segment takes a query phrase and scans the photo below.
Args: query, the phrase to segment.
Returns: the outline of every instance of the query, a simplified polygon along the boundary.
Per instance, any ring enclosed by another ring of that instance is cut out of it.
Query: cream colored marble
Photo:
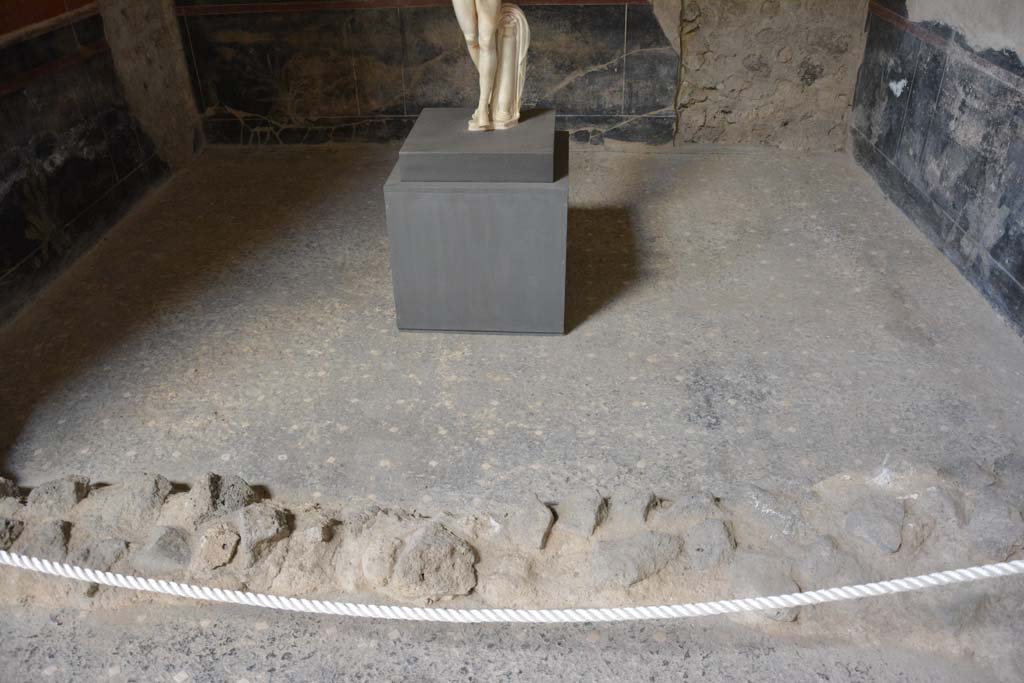
[[[466,40],[470,55],[479,73],[480,94],[477,108],[469,123],[469,129],[478,131],[510,128],[518,123],[525,76],[530,35],[526,17],[517,6],[509,3],[501,4],[499,0],[453,0],[455,13]]]

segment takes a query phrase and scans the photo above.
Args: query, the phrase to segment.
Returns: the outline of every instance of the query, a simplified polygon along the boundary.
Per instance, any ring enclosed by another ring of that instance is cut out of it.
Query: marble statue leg
[[[497,66],[497,53],[496,36],[501,0],[476,0],[479,49],[479,60],[478,64],[480,91],[479,105],[475,117],[476,124],[475,128],[483,130],[492,129],[491,110],[491,98],[495,81]]]
[[[525,76],[526,53],[529,43],[529,30],[523,12],[513,4],[502,4],[501,0],[452,0],[457,20],[464,36],[470,56],[477,69],[479,77],[479,103],[469,122],[469,129],[475,131],[509,128],[518,122],[523,80]]]
[[[475,66],[479,69],[479,48],[477,22],[476,7],[476,0],[453,0],[453,5],[458,23],[464,35],[470,56]]]

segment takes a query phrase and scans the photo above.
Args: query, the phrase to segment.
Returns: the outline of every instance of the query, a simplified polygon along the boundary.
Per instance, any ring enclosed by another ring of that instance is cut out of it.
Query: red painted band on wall
[[[0,34],[5,34],[13,32],[31,25],[49,20],[66,12],[67,8],[64,0],[3,0],[0,4]]]
[[[292,13],[365,9],[433,7],[449,6],[452,0],[324,0],[319,2],[257,3],[188,5],[176,6],[176,15],[181,16],[196,16],[273,13]],[[650,0],[517,0],[518,5],[648,5]]]
[[[933,33],[883,6],[870,2],[868,11],[889,23],[901,28],[905,31],[911,33],[923,41],[939,47],[944,47],[949,43],[946,39]]]
[[[870,2],[868,8],[870,13],[882,20],[911,34],[924,42],[940,48],[955,51],[958,58],[969,62],[980,70],[1015,87],[1020,88],[1024,87],[1024,79],[999,65],[989,61],[968,50],[964,49],[955,42],[937,34],[918,24],[874,2]]]
[[[24,24],[25,16],[0,16],[0,49],[59,29],[78,21],[100,13],[96,1],[83,2],[76,0],[67,0],[68,11],[63,11],[41,20]],[[4,14],[2,10],[4,0],[0,0],[0,15]],[[12,21],[16,24],[21,24],[12,29],[9,29]]]
[[[0,84],[0,98],[24,88],[34,81],[68,67],[85,62],[95,56],[109,51],[109,46],[106,40],[102,39],[80,48],[78,52],[47,63],[23,73],[14,79]]]

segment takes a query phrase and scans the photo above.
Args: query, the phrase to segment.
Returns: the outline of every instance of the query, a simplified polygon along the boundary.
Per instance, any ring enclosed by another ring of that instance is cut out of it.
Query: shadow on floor
[[[244,304],[252,298],[279,296],[281,280],[293,276],[274,256],[303,241],[320,241],[324,249],[337,248],[329,236],[347,234],[353,226],[330,209],[339,196],[364,194],[367,188],[362,176],[385,176],[385,166],[362,163],[357,152],[291,157],[290,173],[282,173],[269,156],[258,156],[241,172],[238,153],[223,157],[211,152],[150,194],[20,312],[0,328],[0,474],[10,475],[9,455],[26,429],[48,429],[31,423],[40,406],[90,369],[107,366],[114,376],[119,372],[117,353],[124,341],[157,325],[188,329],[188,321],[202,314],[203,306],[221,305],[224,318],[245,316]],[[245,265],[251,278],[240,286],[224,275]],[[194,339],[172,337],[165,342],[187,354]],[[83,387],[89,393],[103,394],[102,377],[96,387]],[[214,290],[225,290],[225,296],[210,297]]]
[[[599,208],[570,208],[568,216],[566,267],[566,295],[565,326],[567,335],[622,294],[638,274],[638,258],[630,210],[624,207],[603,207]]]
[[[328,302],[336,295],[347,246],[381,240],[385,229],[379,184],[395,159],[387,155],[361,155],[356,149],[325,154],[288,155],[286,165],[269,151],[248,157],[236,151],[221,156],[212,151],[150,196],[36,298],[21,314],[0,329],[0,472],[13,468],[12,453],[19,441],[36,433],[60,429],[53,416],[42,408],[71,387],[85,402],[102,396],[136,366],[122,367],[121,349],[136,336],[160,346],[161,362],[188,368],[200,342],[215,343],[222,330],[241,329],[251,317],[295,309],[305,298]],[[566,331],[572,330],[618,298],[638,276],[637,244],[629,207],[570,208],[567,234]],[[351,215],[352,197],[368,197],[366,214]],[[214,320],[217,328],[205,332],[195,326]],[[60,452],[45,455],[59,463]]]

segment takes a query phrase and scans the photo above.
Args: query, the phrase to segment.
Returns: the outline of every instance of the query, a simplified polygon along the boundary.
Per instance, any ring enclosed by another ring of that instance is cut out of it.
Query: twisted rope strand
[[[239,604],[286,611],[375,619],[456,623],[562,623],[607,622],[686,618],[751,612],[813,605],[920,590],[950,585],[1024,574],[1024,559],[885,581],[782,595],[683,604],[610,608],[553,609],[459,609],[412,607],[313,600],[214,588],[101,571],[0,550],[0,564],[24,570],[107,586],[218,603]]]

